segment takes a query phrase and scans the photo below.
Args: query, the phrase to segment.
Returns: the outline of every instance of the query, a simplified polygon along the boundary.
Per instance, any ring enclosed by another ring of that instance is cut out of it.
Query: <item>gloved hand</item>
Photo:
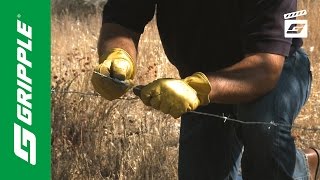
[[[113,100],[118,98],[127,92],[133,85],[132,80],[134,76],[134,65],[133,61],[131,57],[125,50],[119,48],[115,48],[110,50],[106,55],[102,57],[104,60],[102,63],[95,67],[94,71],[95,71],[106,76],[109,76],[124,82],[124,83],[129,85],[124,87],[124,85],[116,82],[110,78],[106,78],[94,72],[92,75],[91,81],[94,88],[100,95],[108,100]]]
[[[166,114],[169,114],[175,118],[180,117],[183,113],[194,110],[201,105],[206,105],[210,102],[209,95],[211,88],[208,78],[201,72],[198,72],[193,74],[193,75],[181,80],[175,79],[171,79],[165,78],[156,80],[149,84],[143,87],[141,90],[140,98],[146,105],[151,106],[156,109],[161,111]]]

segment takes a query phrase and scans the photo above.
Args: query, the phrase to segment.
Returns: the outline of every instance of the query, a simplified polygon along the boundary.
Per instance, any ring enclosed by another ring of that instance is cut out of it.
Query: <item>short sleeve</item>
[[[145,25],[153,18],[155,9],[155,0],[108,0],[104,7],[103,12],[102,23],[116,23],[121,25],[138,33],[143,33]]]
[[[296,11],[297,6],[295,5],[297,4],[296,0],[248,0],[246,1],[242,1],[241,10],[242,17],[241,22],[242,38],[243,46],[243,50],[245,54],[252,53],[270,53],[279,54],[284,56],[288,56],[292,42],[292,39],[284,37],[284,14]]]

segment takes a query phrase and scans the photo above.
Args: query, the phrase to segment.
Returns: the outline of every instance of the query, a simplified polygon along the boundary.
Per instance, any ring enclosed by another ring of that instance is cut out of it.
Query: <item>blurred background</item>
[[[180,119],[174,119],[167,115],[143,105],[141,101],[129,92],[120,99],[111,102],[103,99],[94,92],[90,80],[93,67],[98,63],[97,44],[101,22],[101,14],[102,8],[106,1],[100,0],[52,0],[51,33],[51,82],[52,150],[52,179],[144,179],[177,179],[178,138],[179,134]],[[308,38],[304,40],[303,47],[309,55],[312,63],[313,79],[312,91],[309,100],[295,121],[296,128],[292,129],[292,134],[298,147],[303,148],[312,146],[320,149],[320,37],[319,24],[320,4],[319,0],[299,0],[299,10],[306,9],[308,14],[302,18],[309,20]],[[163,51],[154,19],[146,27],[140,41],[137,67],[138,71],[135,80],[135,84],[145,84],[161,77],[179,77],[176,69],[168,61]]]

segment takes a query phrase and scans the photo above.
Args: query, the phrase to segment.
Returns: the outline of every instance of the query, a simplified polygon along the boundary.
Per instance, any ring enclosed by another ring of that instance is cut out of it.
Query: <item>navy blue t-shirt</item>
[[[228,0],[224,1],[192,0],[108,0],[103,12],[103,23],[107,22],[111,22],[119,24],[138,33],[143,33],[144,27],[156,14],[156,18],[160,36],[165,52],[168,58],[178,69],[182,78],[198,71],[204,72],[212,72],[231,65],[240,61],[247,54],[261,52],[279,54],[285,56],[289,56],[290,48],[302,46],[302,39],[290,39],[284,37],[284,14],[291,12],[296,11],[297,5],[296,0]]]

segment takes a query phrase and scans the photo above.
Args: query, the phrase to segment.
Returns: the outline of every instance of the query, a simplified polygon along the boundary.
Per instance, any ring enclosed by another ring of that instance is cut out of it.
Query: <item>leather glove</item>
[[[94,68],[95,71],[103,75],[111,77],[112,78],[106,78],[96,73],[93,73],[92,76],[91,81],[94,88],[101,96],[108,100],[113,100],[118,98],[127,92],[133,85],[132,80],[134,76],[134,64],[132,59],[130,55],[124,50],[120,48],[114,48],[109,51],[105,56],[102,56],[103,62]],[[123,82],[123,84],[118,82],[112,79],[117,79]]]
[[[208,78],[201,72],[198,72],[184,79],[179,80],[177,79],[171,79],[165,78],[156,80],[142,88],[140,96],[142,101],[147,105],[161,111],[166,114],[169,114],[175,118],[180,117],[183,113],[194,110],[201,105],[206,105],[210,102],[209,95],[211,88]]]

